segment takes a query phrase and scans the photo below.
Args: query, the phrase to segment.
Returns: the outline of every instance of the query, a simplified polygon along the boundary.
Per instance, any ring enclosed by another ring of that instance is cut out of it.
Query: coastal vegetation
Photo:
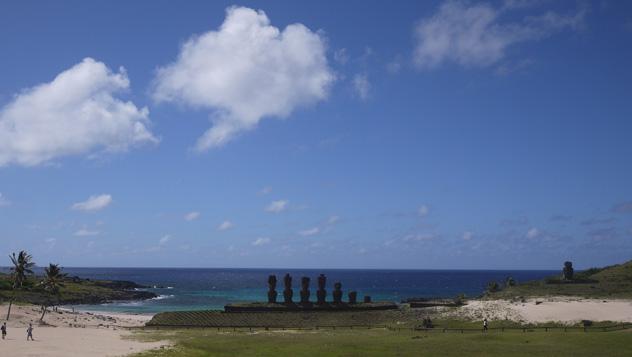
[[[95,304],[117,300],[136,300],[153,298],[157,295],[148,291],[139,290],[142,286],[133,282],[123,281],[93,280],[67,276],[58,264],[51,264],[43,270],[43,275],[36,275],[35,270],[35,265],[30,254],[25,251],[21,251],[17,254],[13,253],[10,257],[12,265],[9,274],[0,273],[0,302],[9,302],[6,320],[10,318],[11,307],[13,303],[27,303],[42,306],[42,320],[47,307],[55,305],[84,304]]]
[[[564,296],[570,296],[586,298],[632,298],[632,260],[625,263],[601,268],[593,268],[582,271],[573,271],[571,266],[566,262],[562,273],[558,276],[549,277],[542,280],[525,282],[516,282],[500,287],[498,283],[490,283],[484,298],[493,299],[511,299],[531,297]]]

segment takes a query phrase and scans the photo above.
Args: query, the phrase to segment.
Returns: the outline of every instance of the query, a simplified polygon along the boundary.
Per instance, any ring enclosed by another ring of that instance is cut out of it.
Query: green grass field
[[[382,329],[360,330],[259,331],[255,332],[242,331],[234,332],[230,331],[220,332],[210,329],[195,329],[191,330],[171,330],[144,332],[137,333],[134,338],[149,340],[169,339],[176,344],[173,348],[147,352],[135,356],[138,357],[159,356],[163,357],[176,356],[426,356],[619,356],[630,356],[632,352],[632,330],[627,330],[608,332],[523,332],[519,331],[482,333],[478,332],[462,333],[451,332],[445,333],[440,332],[394,331]]]

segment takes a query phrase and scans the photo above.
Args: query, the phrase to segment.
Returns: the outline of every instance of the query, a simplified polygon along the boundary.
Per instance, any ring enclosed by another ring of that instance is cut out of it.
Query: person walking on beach
[[[0,328],[2,335],[2,336],[3,341],[6,337],[7,331],[6,321]]]
[[[30,338],[31,341],[34,341],[33,334],[32,336],[33,329],[32,324],[29,324],[29,327],[27,329],[27,342]]]
[[[483,331],[486,332],[488,331],[488,322],[487,318],[484,318],[483,323]]]

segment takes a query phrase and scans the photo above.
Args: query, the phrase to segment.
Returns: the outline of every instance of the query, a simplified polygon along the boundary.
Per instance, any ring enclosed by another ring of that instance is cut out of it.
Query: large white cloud
[[[147,108],[138,108],[134,103],[116,98],[114,94],[129,89],[130,82],[123,68],[114,73],[103,63],[87,57],[82,62],[59,74],[53,81],[35,86],[16,95],[13,100],[0,109],[0,167],[12,163],[28,166],[38,165],[62,156],[93,153],[97,151],[124,151],[132,145],[157,141],[147,127],[149,123]]]
[[[156,101],[176,102],[196,108],[212,109],[211,119],[214,125],[197,141],[196,149],[201,150],[223,145],[240,132],[254,128],[263,117],[287,117],[298,107],[315,103],[326,98],[329,87],[335,77],[327,62],[325,41],[319,34],[298,23],[289,25],[282,31],[272,25],[264,12],[242,7],[229,7],[224,22],[217,31],[210,31],[190,39],[183,45],[175,62],[159,69],[154,83],[153,96]]]
[[[414,61],[418,67],[426,69],[434,68],[446,62],[450,62],[469,67],[476,66],[482,67],[492,65],[503,58],[508,47],[521,42],[540,39],[549,36],[558,31],[569,28],[576,29],[582,25],[585,12],[584,7],[574,14],[562,15],[550,11],[537,16],[526,16],[521,21],[507,22],[502,22],[501,17],[508,11],[525,6],[512,5],[510,4],[496,8],[486,3],[470,3],[462,1],[445,1],[433,16],[423,19],[418,23],[415,29],[416,45],[414,53]]]

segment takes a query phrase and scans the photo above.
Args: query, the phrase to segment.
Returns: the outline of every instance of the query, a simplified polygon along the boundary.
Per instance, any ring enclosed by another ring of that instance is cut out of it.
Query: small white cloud
[[[184,219],[187,221],[192,221],[197,219],[200,217],[200,213],[196,211],[194,211],[187,213],[184,217]]]
[[[400,72],[402,68],[402,60],[400,56],[397,56],[397,57],[388,63],[387,62],[386,68],[387,72],[391,74],[396,74]]]
[[[259,246],[263,245],[268,244],[272,241],[271,240],[270,238],[258,238],[251,244],[254,246]]]
[[[94,195],[89,197],[86,201],[80,202],[73,204],[71,208],[74,210],[89,211],[97,211],[102,209],[106,207],[112,203],[112,196],[108,194],[102,194],[100,195]]]
[[[83,237],[84,236],[95,236],[100,234],[100,232],[95,230],[90,230],[84,227],[75,232],[74,235],[77,236]]]
[[[349,56],[346,48],[342,48],[337,50],[334,52],[334,60],[342,65],[344,65],[348,62],[349,58]]]
[[[266,212],[277,213],[279,213],[287,209],[289,201],[285,200],[277,200],[279,201],[274,201],[269,204],[265,209]]]
[[[526,237],[530,239],[533,239],[539,237],[541,233],[537,228],[533,227],[534,228],[529,229],[527,233],[526,232]]]
[[[432,234],[412,234],[405,236],[402,240],[405,242],[413,242],[428,241],[433,239],[436,237]]]
[[[226,17],[219,29],[194,36],[183,44],[175,62],[159,69],[154,82],[153,98],[159,102],[175,102],[192,107],[212,110],[210,117],[213,124],[196,143],[196,150],[202,151],[223,145],[241,133],[255,128],[263,118],[286,118],[299,107],[309,106],[327,98],[330,85],[335,81],[335,75],[329,67],[326,55],[326,42],[319,32],[314,32],[299,23],[290,24],[283,30],[271,25],[266,13],[243,7],[229,7],[226,11]]]
[[[171,240],[171,235],[165,235],[159,239],[159,246],[163,246]]]
[[[0,207],[7,206],[8,206],[12,203],[1,193],[0,194]]]
[[[362,247],[357,250],[358,254],[363,255],[367,253],[369,251],[366,248]]]
[[[353,79],[353,83],[354,89],[356,93],[360,99],[364,100],[368,99],[370,93],[371,87],[367,73],[361,74],[356,74]]]
[[[297,232],[302,236],[310,236],[318,234],[320,232],[320,228],[318,227],[315,227],[308,229]]]
[[[57,240],[54,238],[48,238],[46,239],[45,240],[46,245],[47,244],[49,249],[53,249],[56,244]]]
[[[429,210],[428,206],[424,205],[423,205],[419,207],[417,212],[419,217],[423,217],[422,218],[428,215],[429,211]]]
[[[330,216],[327,221],[328,224],[332,225],[336,223],[340,220],[340,217],[336,215],[332,215],[334,216]]]
[[[233,223],[227,220],[227,221],[222,222],[217,228],[217,230],[221,231],[225,231],[232,228],[234,226]]]
[[[149,130],[148,108],[138,108],[134,103],[117,98],[116,93],[128,91],[130,83],[125,70],[121,67],[117,73],[112,72],[106,65],[91,58],[86,58],[82,62],[59,74],[50,82],[40,84],[16,94],[11,102],[0,108],[0,167],[13,163],[25,166],[33,166],[45,163],[59,157],[104,152],[119,152],[144,143],[157,143],[158,141]]]
[[[463,233],[462,238],[463,240],[468,241],[472,239],[473,237],[473,233],[468,231],[467,231]]]
[[[497,8],[487,3],[471,3],[463,1],[445,1],[440,6],[437,12],[432,16],[421,20],[415,28],[416,45],[414,52],[414,62],[421,69],[432,69],[449,62],[468,67],[483,67],[492,65],[504,58],[508,48],[518,43],[542,39],[550,36],[557,32],[567,29],[575,30],[582,26],[586,9],[582,8],[574,14],[562,15],[549,11],[541,15],[524,17],[521,21],[507,22],[502,22],[501,18],[507,11],[521,6],[513,5]],[[524,3],[516,0],[515,4]]]
[[[272,187],[268,186],[264,187],[259,191],[260,196],[261,195],[266,195],[272,192]]]

